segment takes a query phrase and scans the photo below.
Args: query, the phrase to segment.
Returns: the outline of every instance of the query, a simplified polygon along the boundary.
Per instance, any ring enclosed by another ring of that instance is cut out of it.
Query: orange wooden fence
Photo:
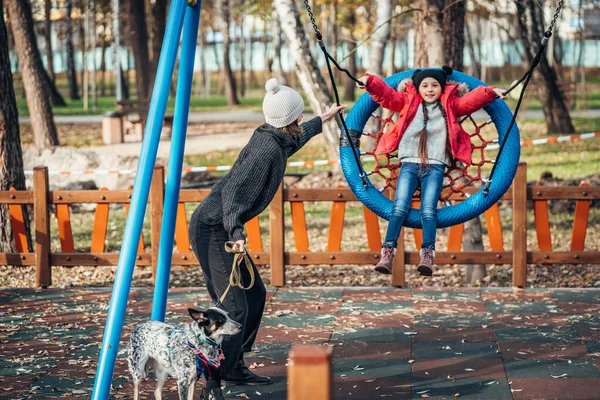
[[[461,252],[464,225],[450,227],[446,251],[439,249],[435,260],[437,264],[513,264],[513,286],[526,286],[526,269],[528,264],[566,264],[599,263],[600,251],[583,251],[591,201],[600,198],[600,188],[583,184],[579,187],[526,187],[526,165],[520,164],[512,189],[501,200],[512,202],[512,249],[505,250],[498,204],[484,213],[489,238],[490,250],[475,252]],[[9,206],[17,253],[0,254],[0,265],[36,266],[36,285],[44,287],[51,286],[51,266],[110,266],[118,264],[119,253],[105,252],[110,204],[123,202],[127,213],[132,190],[109,190],[83,191],[49,190],[47,168],[39,167],[34,169],[34,191],[0,191],[0,203]],[[286,265],[337,264],[373,264],[378,261],[381,242],[379,218],[363,205],[367,251],[343,251],[342,242],[346,204],[358,201],[350,189],[343,187],[324,189],[279,188],[269,208],[269,252],[265,251],[258,217],[246,223],[249,249],[256,264],[263,265],[269,264],[271,269],[271,285],[284,286]],[[136,265],[141,266],[155,266],[158,252],[164,193],[164,169],[156,166],[150,194],[151,235],[150,252],[146,252],[144,238],[140,238]],[[576,200],[570,251],[553,251],[547,201],[563,199]],[[187,266],[199,264],[190,248],[185,203],[200,203],[210,191],[204,190],[181,190],[176,223],[175,241],[177,250],[173,255],[173,264]],[[330,202],[332,206],[327,242],[325,251],[310,251],[305,202]],[[73,238],[69,205],[80,203],[97,203],[90,253],[77,252]],[[405,286],[405,265],[419,263],[418,251],[405,251],[404,228],[400,236],[391,282],[394,286]],[[532,200],[539,250],[527,250],[527,200]],[[27,244],[22,205],[34,205],[35,247],[31,250]],[[290,204],[295,251],[285,251],[284,209],[285,202]],[[50,253],[50,205],[55,206],[61,252]],[[415,247],[419,249],[422,238],[420,230],[414,229]],[[458,195],[453,201],[464,201]]]

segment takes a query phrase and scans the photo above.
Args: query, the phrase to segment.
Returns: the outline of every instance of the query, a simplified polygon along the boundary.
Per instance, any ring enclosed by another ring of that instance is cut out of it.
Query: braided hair
[[[427,104],[424,99],[422,102],[423,116],[424,117],[423,128],[419,134],[419,143],[418,147],[419,151],[419,156],[421,160],[421,167],[428,167],[427,138],[427,126],[429,119],[427,107],[426,106]],[[445,121],[446,126],[446,130],[448,133],[448,121],[447,114],[439,98],[436,103],[436,107],[440,107],[441,113]],[[446,141],[446,151],[447,155],[450,160],[452,159],[452,152],[449,140],[447,136]]]

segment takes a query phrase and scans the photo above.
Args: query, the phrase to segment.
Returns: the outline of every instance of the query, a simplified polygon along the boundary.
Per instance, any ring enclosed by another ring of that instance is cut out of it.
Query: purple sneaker
[[[428,249],[420,249],[420,262],[418,266],[417,271],[423,276],[432,276],[433,271],[432,267],[435,256],[435,251],[432,247]]]
[[[375,271],[384,274],[392,274],[392,262],[394,257],[396,253],[396,249],[391,247],[384,246],[381,250],[381,257],[380,261],[376,264]]]

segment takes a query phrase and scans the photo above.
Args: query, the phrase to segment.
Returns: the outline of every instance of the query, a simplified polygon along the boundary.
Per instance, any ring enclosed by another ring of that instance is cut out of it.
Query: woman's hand
[[[358,84],[360,83],[356,83],[356,86],[361,89],[366,89],[366,87],[368,80],[368,76],[364,76],[358,79],[358,81],[362,83]]]
[[[233,250],[239,253],[241,253],[245,254],[246,252],[245,245],[245,241],[243,240],[237,240],[232,247]]]
[[[340,105],[334,104],[324,113],[320,116],[322,120],[323,123],[327,122],[334,118],[336,114],[337,114],[347,107],[347,105]]]
[[[493,91],[498,95],[500,99],[506,99],[506,95],[503,93],[507,90],[500,88],[495,88],[497,87],[493,88]]]

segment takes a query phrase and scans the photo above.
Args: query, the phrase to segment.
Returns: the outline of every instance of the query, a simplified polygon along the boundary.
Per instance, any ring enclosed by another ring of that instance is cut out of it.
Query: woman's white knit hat
[[[286,126],[298,119],[304,110],[304,102],[300,94],[294,90],[284,85],[280,85],[276,78],[271,78],[266,82],[265,87],[267,93],[264,98],[263,103],[263,112],[267,123],[277,128],[281,128]]]

